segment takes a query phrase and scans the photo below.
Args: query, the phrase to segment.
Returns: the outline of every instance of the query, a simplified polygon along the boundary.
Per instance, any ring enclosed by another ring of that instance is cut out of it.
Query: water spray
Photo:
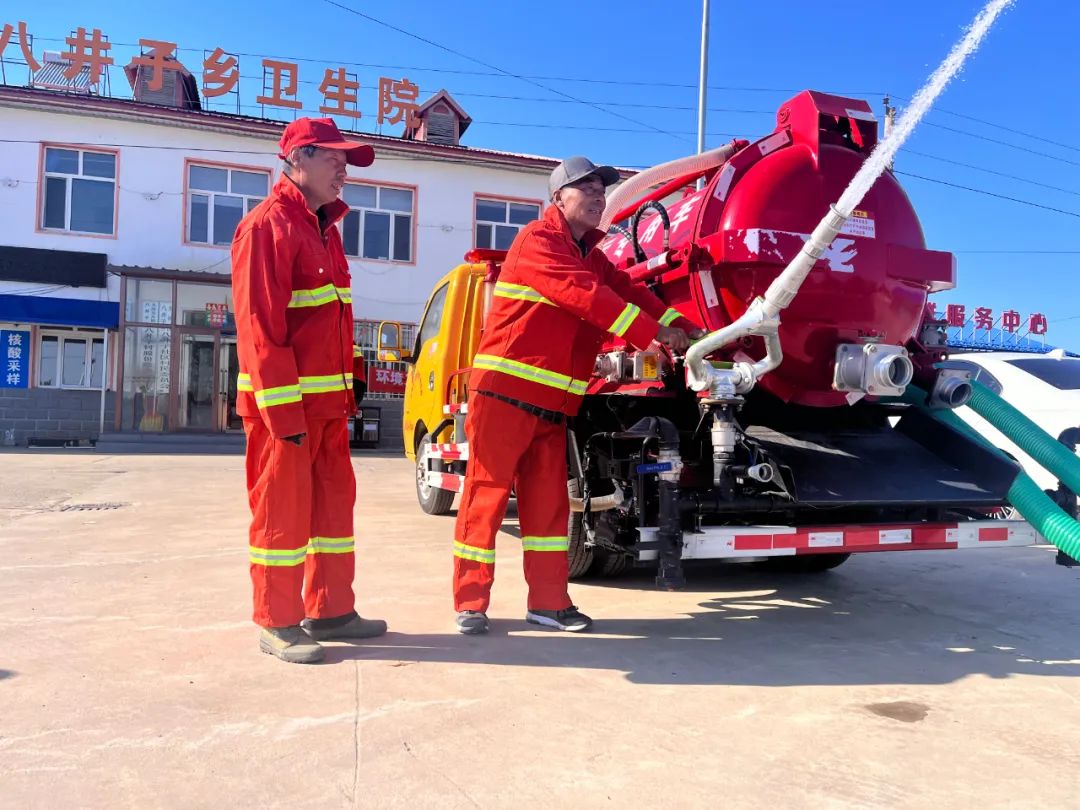
[[[995,21],[1015,0],[990,0],[977,16],[963,37],[915,96],[896,124],[862,165],[839,199],[815,228],[796,257],[769,286],[763,296],[754,300],[743,316],[693,345],[686,354],[689,387],[699,391],[709,389],[714,400],[748,392],[760,378],[780,365],[782,354],[778,333],[780,312],[790,305],[813,267],[836,237],[854,209],[889,165],[896,153],[950,81],[961,69],[967,57],[977,49]],[[761,336],[766,342],[766,357],[754,363],[736,362],[731,369],[716,369],[704,359],[707,355],[742,338],[751,336]]]

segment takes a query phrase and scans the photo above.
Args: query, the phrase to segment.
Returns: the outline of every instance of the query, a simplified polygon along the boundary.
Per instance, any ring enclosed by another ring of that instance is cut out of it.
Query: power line
[[[1026,153],[1071,165],[1080,167],[1080,162],[1032,149],[1031,148],[966,131],[946,126],[929,121],[924,121],[927,126],[959,134],[1022,151]]]
[[[517,74],[497,67],[330,0],[323,0],[334,6],[491,69],[487,71],[426,67],[411,65],[394,65],[298,56],[272,56],[248,52],[230,52],[240,57],[273,58],[291,61],[393,70],[403,70],[461,75],[519,79],[565,98],[556,99],[476,93],[458,90],[448,91],[460,96],[549,103],[579,103],[669,135],[677,135],[604,108],[614,106],[681,111],[693,111],[697,108],[688,106],[609,102],[584,100],[543,85],[539,81],[569,82],[630,87],[646,87],[697,90],[697,83],[688,83],[524,74]],[[1051,140],[1045,137],[935,106],[930,112],[950,115],[1073,151],[1080,151],[1080,147]],[[1034,150],[1027,147],[926,121],[926,125],[1078,166],[1076,162]],[[753,87],[709,85],[708,90],[727,92],[799,93],[807,88]],[[854,97],[868,97],[887,94],[880,90],[831,90],[836,94]],[[775,111],[723,108],[710,108],[710,112],[772,115]],[[206,49],[178,47],[177,52],[203,53]],[[36,37],[45,42],[66,42],[60,38]],[[112,43],[117,47],[141,47],[135,43]],[[299,83],[315,85],[319,82],[301,79]],[[889,94],[894,100],[905,101],[905,97]],[[250,80],[257,80],[261,77],[245,76]]]
[[[910,154],[987,173],[1080,197],[1080,192],[1001,172],[992,169],[920,152],[904,147],[900,151]],[[574,100],[479,93],[454,90],[447,90],[457,96],[545,103],[578,103]],[[475,121],[474,123],[490,125],[570,129],[634,133],[644,132],[640,130],[579,126],[566,126],[554,124],[539,124],[493,121]],[[601,106],[617,106],[676,111],[694,111],[697,107],[689,106],[641,104],[625,104],[618,102],[590,101],[586,103]],[[709,112],[736,114],[774,115],[775,111],[715,107],[707,108]],[[733,133],[707,133],[708,136],[741,137]],[[695,132],[675,130],[673,134],[695,135]],[[258,109],[257,105],[244,105],[241,109]],[[420,92],[437,92],[428,87]],[[317,84],[313,81],[302,81],[300,83]],[[364,90],[375,90],[375,87],[365,87]],[[1022,149],[1026,148],[1014,145],[1013,148]]]
[[[271,58],[289,61],[391,70],[403,70],[456,75],[623,86],[698,90],[698,85],[694,83],[597,78],[593,77],[516,74],[496,68],[485,71],[359,62],[354,60],[263,54],[249,52],[229,51],[238,57]],[[1073,151],[1080,151],[1080,146],[1057,142],[1039,134],[1035,134],[959,112],[936,106],[929,112],[950,115]],[[719,85],[708,85],[710,91],[731,92],[796,93],[804,91],[807,87],[754,87]],[[832,89],[830,93],[852,97],[867,97],[887,95],[898,101],[909,101],[910,99],[880,90],[848,90]],[[711,111],[774,114],[775,111],[709,109]],[[487,64],[436,43],[428,43],[483,65]],[[557,102],[561,100],[509,96],[505,98],[542,102]],[[205,48],[178,47],[177,52],[204,53]],[[114,47],[140,48],[140,44],[113,42]],[[62,38],[34,37],[43,42],[67,42]],[[674,110],[696,110],[696,107],[670,107]],[[965,131],[952,129],[955,133],[980,137]],[[1005,145],[1023,150],[1027,147],[1000,142]],[[654,105],[627,104],[621,106],[650,107]],[[571,96],[566,102],[583,103]],[[319,84],[310,80],[299,80],[304,84]],[[367,18],[380,24],[393,27],[374,18]],[[360,12],[346,8],[349,12],[363,16]],[[449,91],[461,95],[467,95],[465,91]],[[394,29],[411,36],[416,36],[400,29]],[[661,105],[655,105],[656,109],[669,109]],[[488,97],[483,94],[470,94],[477,97]],[[588,102],[602,105],[606,102]],[[247,75],[248,79],[261,79]]]
[[[349,67],[359,67],[392,70],[403,70],[471,76],[580,83],[640,87],[653,87],[679,89],[698,89],[697,83],[686,83],[616,79],[604,79],[592,77],[537,75],[529,74],[515,74],[492,66],[492,70],[485,71],[428,67],[413,65],[394,65],[317,57],[306,57],[235,51],[227,52],[238,57],[263,58]],[[798,93],[808,88],[745,87],[710,85],[709,90],[732,92]],[[881,90],[832,90],[837,94],[851,96],[878,96],[886,94]],[[176,52],[204,53],[207,48],[178,47]],[[487,64],[434,43],[429,43],[482,65]],[[141,48],[138,43],[112,42],[113,47]],[[34,37],[43,42],[67,43],[65,38]],[[353,13],[359,13],[351,9],[345,9]]]
[[[322,0],[327,4],[414,39],[487,68],[516,78],[546,91],[578,102],[607,114],[682,140],[687,139],[654,126],[580,99],[561,91],[483,61],[472,56],[416,34],[333,0]]]
[[[1080,152],[1080,147],[1051,140],[1042,135],[1034,134],[964,114],[938,107],[934,107],[932,111],[960,118],[1022,136],[1038,142],[1043,142],[1066,149]],[[899,96],[892,96],[893,99],[901,101],[910,100]]]
[[[984,190],[952,183],[937,179],[895,170],[894,174],[922,180],[950,187],[1001,199],[1074,217],[1080,218],[1080,213],[1065,210],[1037,203]]]
[[[654,134],[649,130],[612,127],[600,127],[546,123],[495,121],[475,121],[475,123],[491,126],[497,126],[570,130],[629,133],[638,134]],[[738,138],[739,134],[723,132],[707,132],[708,137],[727,137]],[[681,134],[692,135],[697,133],[690,131],[682,131],[676,130],[673,134]]]
[[[1033,180],[1005,173],[979,166],[928,154],[902,147],[900,151],[905,153],[954,165],[968,168],[1009,179],[1031,184],[1052,190],[1080,197],[1080,192],[1073,190],[1047,184]]]
[[[628,107],[672,111],[696,111],[697,107],[689,105],[666,105],[616,101],[580,100],[573,98],[558,98],[484,93],[448,88],[419,87],[419,92],[423,94],[434,94],[443,90],[457,97],[463,97],[519,101],[534,103],[563,104],[574,104],[583,103],[604,107]],[[765,110],[719,107],[708,107],[708,112],[775,116],[776,110]],[[358,92],[376,92],[378,87],[367,83],[358,88]],[[306,79],[297,79],[300,85],[319,86],[322,82]],[[263,77],[251,75],[241,75],[240,78],[250,81],[261,81]],[[245,107],[252,108],[252,104]]]

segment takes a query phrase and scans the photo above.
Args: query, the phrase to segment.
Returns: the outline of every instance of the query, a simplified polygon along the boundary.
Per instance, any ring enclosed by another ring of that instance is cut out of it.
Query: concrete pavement
[[[392,632],[375,643],[330,645],[326,664],[292,667],[258,652],[249,610],[242,458],[217,456],[108,456],[74,453],[0,453],[0,806],[9,807],[732,807],[1068,807],[1080,796],[1080,570],[1056,567],[1048,548],[864,555],[819,578],[764,576],[736,566],[695,569],[684,592],[656,592],[646,577],[571,586],[575,601],[598,621],[595,634],[570,637],[526,628],[519,542],[501,536],[491,636],[474,638],[453,634],[449,587],[452,518],[428,518],[415,506],[411,465],[404,459],[358,455],[358,608],[389,620]]]

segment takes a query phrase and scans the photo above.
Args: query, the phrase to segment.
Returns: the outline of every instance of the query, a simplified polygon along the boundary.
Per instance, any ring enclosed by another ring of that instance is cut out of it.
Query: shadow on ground
[[[961,567],[951,569],[943,587],[910,596],[903,582],[873,571],[872,561],[852,572],[810,576],[785,576],[747,571],[744,566],[704,566],[688,570],[689,593],[710,595],[686,616],[635,619],[599,618],[592,634],[572,635],[539,630],[521,620],[493,617],[491,633],[485,637],[465,637],[453,633],[422,635],[389,634],[376,644],[332,645],[327,661],[368,660],[576,668],[623,671],[633,683],[674,685],[733,684],[768,686],[949,683],[976,674],[1002,679],[1014,674],[1080,676],[1080,624],[1063,609],[1064,625],[1045,615],[1047,594],[1033,592],[1022,576],[997,581],[991,589],[980,590],[977,574]],[[595,588],[643,591],[651,588],[651,575],[636,573],[629,577],[573,586],[574,597],[584,602]],[[1062,593],[1075,590],[1074,576],[1062,580]]]

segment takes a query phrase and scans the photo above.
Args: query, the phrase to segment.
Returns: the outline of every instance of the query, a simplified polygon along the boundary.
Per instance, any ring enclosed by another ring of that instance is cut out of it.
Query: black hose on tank
[[[638,263],[644,262],[647,258],[638,240],[638,227],[645,210],[654,209],[658,214],[664,227],[663,248],[664,253],[668,250],[670,237],[670,218],[664,206],[656,200],[644,202],[635,212],[631,220],[632,242],[635,254],[635,259]]]

